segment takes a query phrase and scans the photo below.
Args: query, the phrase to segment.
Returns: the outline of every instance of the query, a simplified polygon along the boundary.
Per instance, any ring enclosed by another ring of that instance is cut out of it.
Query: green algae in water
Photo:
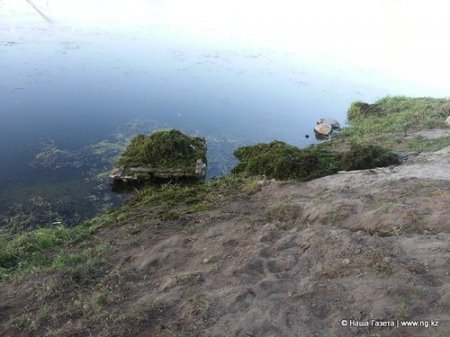
[[[202,137],[189,137],[177,130],[161,130],[147,136],[141,134],[135,137],[128,146],[118,162],[119,165],[132,166],[142,166],[164,169],[191,168],[194,165],[197,159],[201,159],[206,164],[206,140]]]
[[[113,194],[107,176],[111,167],[118,159],[130,141],[139,132],[149,132],[165,126],[151,120],[132,120],[121,125],[106,139],[102,140],[97,143],[74,149],[61,149],[53,139],[44,139],[32,147],[33,153],[29,165],[32,173],[36,178],[26,184],[19,184],[5,193],[0,193],[0,228],[16,231],[41,227],[52,227],[58,224],[71,227],[104,211],[119,204],[129,196]]]

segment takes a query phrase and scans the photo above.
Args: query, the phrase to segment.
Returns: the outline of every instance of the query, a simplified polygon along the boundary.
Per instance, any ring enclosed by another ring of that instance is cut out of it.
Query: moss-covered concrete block
[[[207,147],[205,138],[201,137],[192,137],[185,135],[177,130],[164,130],[162,131],[157,131],[150,135],[139,135],[134,138],[128,146],[109,175],[113,180],[130,181],[142,181],[151,180],[157,178],[163,179],[180,178],[204,178],[206,174],[206,165],[207,161],[206,156]]]

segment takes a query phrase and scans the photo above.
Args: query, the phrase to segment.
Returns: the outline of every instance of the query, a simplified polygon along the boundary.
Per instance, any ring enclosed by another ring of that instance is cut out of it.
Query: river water
[[[319,117],[332,117],[345,124],[347,108],[353,100],[373,101],[387,95],[448,96],[448,68],[445,63],[450,55],[444,34],[449,27],[443,11],[428,10],[415,2],[374,0],[365,2],[346,0],[337,4],[331,1],[256,1],[156,0],[116,1],[58,0],[0,0],[0,226],[26,227],[45,226],[60,222],[73,225],[121,202],[122,196],[112,193],[105,174],[131,137],[137,133],[147,133],[159,128],[177,128],[186,133],[204,135],[208,141],[208,177],[227,174],[235,162],[231,152],[238,146],[277,139],[299,146],[306,146],[314,142],[313,137],[307,138]]]

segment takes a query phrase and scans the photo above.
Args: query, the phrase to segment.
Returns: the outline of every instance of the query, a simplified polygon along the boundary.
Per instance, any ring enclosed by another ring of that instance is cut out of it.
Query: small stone
[[[332,127],[330,124],[324,123],[320,123],[322,124],[318,124],[314,127],[314,131],[320,135],[327,136],[331,133],[332,129]]]
[[[330,118],[320,118],[317,122],[317,124],[323,124],[323,123],[331,125],[332,129],[340,129],[340,124],[337,120]]]
[[[351,263],[350,259],[346,258],[347,259],[343,259],[342,262],[343,265],[349,265]]]

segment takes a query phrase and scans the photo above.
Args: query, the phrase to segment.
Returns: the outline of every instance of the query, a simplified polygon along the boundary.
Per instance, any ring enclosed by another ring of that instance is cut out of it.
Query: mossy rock
[[[342,170],[348,171],[351,170],[360,170],[394,165],[398,165],[400,162],[398,155],[382,147],[373,145],[369,145],[353,144],[350,149],[350,150],[344,153],[340,157],[339,164]]]
[[[118,165],[133,166],[142,166],[163,169],[176,169],[195,166],[196,160],[200,159],[206,164],[206,140],[202,137],[190,137],[177,130],[165,130],[161,131],[157,131],[148,136],[140,134],[133,139],[124,152],[118,162]]]
[[[335,155],[329,151],[311,147],[312,148],[303,149],[287,144],[281,141],[274,141],[268,144],[260,144],[242,147],[235,150],[234,154],[241,162],[232,170],[233,174],[242,174],[250,176],[260,175],[264,175],[270,178],[283,179],[309,180],[331,174],[338,171]]]

